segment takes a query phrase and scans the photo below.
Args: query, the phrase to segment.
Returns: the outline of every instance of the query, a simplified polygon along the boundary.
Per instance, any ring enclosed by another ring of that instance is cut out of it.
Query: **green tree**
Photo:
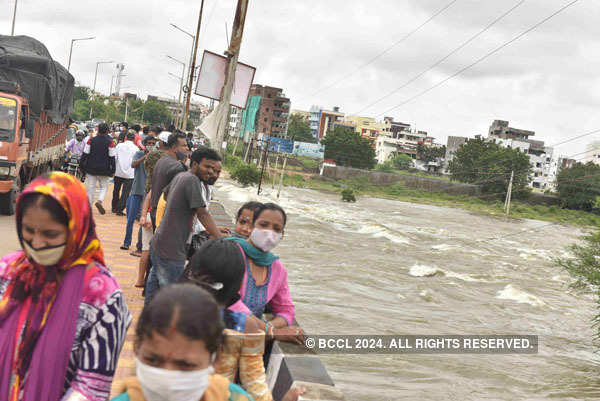
[[[73,110],[71,114],[71,119],[75,121],[86,121],[89,117],[90,106],[91,102],[88,100],[79,99],[75,101]]]
[[[294,114],[290,116],[288,124],[288,138],[292,138],[296,141],[312,143],[317,143],[316,139],[312,135],[310,128],[309,122],[307,121],[299,115]]]
[[[75,86],[74,89],[74,101],[81,100],[86,100],[86,101],[90,99],[90,92],[89,88],[81,86]]]
[[[158,124],[163,123],[167,124],[173,119],[171,114],[164,104],[154,101],[147,101],[144,106],[143,110],[144,114],[144,119],[152,124]]]
[[[596,197],[600,194],[600,166],[596,165],[589,161],[587,164],[580,163],[576,163],[570,168],[560,170],[557,179],[557,192],[563,206],[570,209],[592,210],[595,206]]]
[[[470,140],[459,147],[448,167],[452,179],[458,181],[466,183],[479,184],[483,193],[495,193],[500,196],[506,193],[511,171],[514,171],[513,190],[513,198],[526,197],[530,191],[528,187],[529,179],[532,169],[528,155],[521,152],[517,149],[505,148],[493,142],[486,141],[480,138]]]
[[[376,165],[375,155],[375,151],[371,140],[363,137],[350,128],[338,126],[320,142],[325,146],[325,158],[334,160],[338,165],[347,166],[364,169],[371,169]]]
[[[571,245],[567,250],[571,254],[567,257],[554,259],[555,264],[567,271],[576,281],[569,285],[574,289],[591,291],[596,294],[596,302],[600,306],[600,271],[600,232],[597,231],[588,233],[582,236],[580,244]],[[600,314],[597,314],[592,320],[592,325],[596,330],[596,340],[600,339]]]
[[[413,168],[413,160],[409,155],[405,154],[397,154],[391,161],[394,168],[400,170],[407,170],[411,168]]]
[[[417,159],[426,162],[426,163],[434,161],[438,158],[444,158],[446,151],[446,146],[438,147],[431,146],[427,146],[421,143],[417,144]]]

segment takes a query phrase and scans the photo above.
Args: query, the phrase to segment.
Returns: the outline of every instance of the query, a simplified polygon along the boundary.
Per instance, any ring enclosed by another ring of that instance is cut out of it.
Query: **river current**
[[[349,400],[548,400],[586,400],[600,397],[599,359],[592,338],[591,320],[596,310],[593,296],[570,290],[568,274],[552,264],[552,257],[565,256],[565,247],[576,241],[581,231],[575,228],[529,220],[517,221],[478,215],[462,210],[363,197],[353,204],[342,203],[339,195],[286,187],[278,201],[270,184],[261,196],[256,196],[256,188],[244,188],[224,179],[217,187],[216,196],[233,216],[241,204],[249,200],[276,201],[290,214],[285,239],[276,250],[287,268],[298,320],[308,334],[403,334],[426,335],[475,334],[518,334],[539,335],[539,353],[534,355],[436,355],[414,354],[320,355],[321,359],[335,382]]]

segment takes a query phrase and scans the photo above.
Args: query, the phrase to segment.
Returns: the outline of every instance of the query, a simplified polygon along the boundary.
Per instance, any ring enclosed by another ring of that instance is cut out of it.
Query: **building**
[[[445,158],[446,166],[447,166],[449,162],[453,159],[454,155],[458,148],[467,142],[470,138],[458,136],[449,136],[447,141]]]
[[[529,138],[535,135],[534,131],[519,129],[510,127],[508,121],[499,120],[495,120],[489,128],[488,139],[502,146],[520,150],[522,152],[528,154],[533,170],[530,184],[533,188],[546,189],[553,187],[557,172],[558,163],[552,160],[553,154],[553,147],[546,147],[544,141],[533,140]]]
[[[600,165],[600,141],[595,141],[590,143],[586,146],[586,150],[585,155],[582,161],[585,163],[591,162],[595,164]]]
[[[339,107],[334,107],[333,110],[327,110],[319,106],[311,106],[310,113],[309,122],[312,135],[315,139],[321,139],[334,129],[337,123],[341,122],[345,115],[339,111]]]
[[[287,136],[288,123],[290,112],[290,99],[285,96],[281,88],[253,84],[250,89],[249,97],[260,96],[260,105],[258,113],[256,117],[256,122],[257,132],[269,136],[278,137],[282,138]]]

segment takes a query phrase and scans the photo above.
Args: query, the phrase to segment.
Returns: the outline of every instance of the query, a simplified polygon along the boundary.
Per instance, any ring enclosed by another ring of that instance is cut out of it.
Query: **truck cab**
[[[20,176],[23,164],[27,162],[28,147],[30,139],[33,135],[34,125],[29,119],[29,109],[27,101],[18,95],[7,92],[0,91],[0,211],[6,214],[14,214],[14,204],[24,182]]]

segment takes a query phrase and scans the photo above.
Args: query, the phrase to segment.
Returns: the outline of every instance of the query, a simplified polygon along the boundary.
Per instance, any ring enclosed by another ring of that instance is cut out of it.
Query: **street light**
[[[181,99],[182,92],[183,86],[183,79],[181,79],[180,84],[179,97],[178,101],[179,107],[182,107],[181,114],[183,114],[183,109]],[[185,67],[186,67],[185,63],[174,58],[168,55],[166,56],[168,58],[178,63],[182,64],[182,77],[185,76]],[[176,126],[179,125],[179,127],[177,128],[183,129],[182,124],[183,124],[183,120],[178,118],[180,113],[178,113],[178,117]]]
[[[95,99],[95,92],[96,84],[97,80],[98,68],[100,64],[110,64],[115,62],[113,61],[101,61],[96,63],[96,67],[95,74],[94,83],[92,93],[92,100],[91,104],[89,118],[92,119],[94,101]]]
[[[15,21],[16,19],[17,6],[18,0],[15,0],[14,10],[13,14],[12,27],[11,32],[11,36],[14,36]]]
[[[196,39],[196,36],[192,34],[172,23],[170,23],[171,26],[187,35],[192,38],[192,43],[190,55],[190,59],[188,65],[188,71],[186,76],[188,77],[196,71],[191,71],[192,60],[193,56],[195,43]],[[182,125],[187,123],[187,121],[182,121]],[[192,88],[188,88],[188,92],[192,90]]]
[[[72,39],[71,42],[69,57],[68,64],[68,71],[70,71],[70,67],[71,63],[72,54],[74,42],[78,41],[89,40],[95,39],[95,37],[85,37],[87,38],[82,38]]]

